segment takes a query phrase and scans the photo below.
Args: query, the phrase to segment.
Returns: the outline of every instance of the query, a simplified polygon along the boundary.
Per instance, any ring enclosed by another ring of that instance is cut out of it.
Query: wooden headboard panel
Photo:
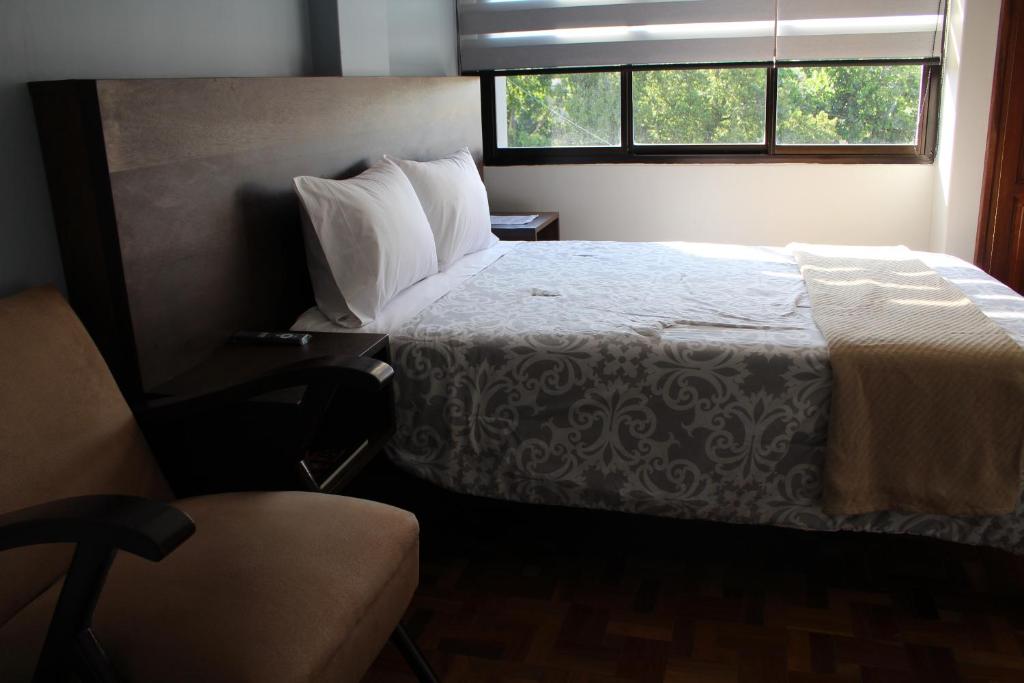
[[[302,246],[298,207],[290,181],[296,175],[343,177],[358,173],[385,153],[406,158],[429,160],[468,145],[479,162],[482,152],[479,84],[477,78],[348,78],[237,78],[78,81],[39,83],[31,85],[44,149],[71,301],[100,345],[126,393],[136,396],[198,363],[240,328],[286,328],[312,301]]]

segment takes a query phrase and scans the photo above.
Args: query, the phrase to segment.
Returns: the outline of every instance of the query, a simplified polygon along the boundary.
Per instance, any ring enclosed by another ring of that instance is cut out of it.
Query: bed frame
[[[205,360],[238,329],[285,329],[313,302],[302,242],[298,206],[290,181],[295,176],[347,177],[359,173],[384,153],[423,161],[468,146],[479,164],[482,158],[479,80],[474,77],[404,78],[348,78],[239,78],[58,81],[30,83],[44,156],[70,302],[92,335],[131,404],[143,400],[147,391]]]

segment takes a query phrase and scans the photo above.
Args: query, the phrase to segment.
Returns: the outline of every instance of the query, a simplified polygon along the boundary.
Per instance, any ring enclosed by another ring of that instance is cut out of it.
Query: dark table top
[[[311,359],[329,356],[371,356],[379,352],[387,342],[388,337],[384,334],[354,333],[310,333],[313,337],[308,344],[300,346],[243,344],[227,343],[199,365],[150,391],[149,394],[180,396],[203,393],[228,387],[259,376],[276,368]]]

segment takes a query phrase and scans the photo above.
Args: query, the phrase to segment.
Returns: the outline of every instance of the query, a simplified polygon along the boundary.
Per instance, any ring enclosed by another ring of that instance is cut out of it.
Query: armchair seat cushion
[[[121,553],[116,559],[95,613],[94,630],[119,673],[128,681],[359,681],[407,608],[418,580],[418,526],[414,515],[385,505],[357,499],[298,492],[219,494],[174,502],[197,522],[195,536],[158,564]],[[21,643],[41,642],[59,587],[55,586],[0,630],[0,644],[14,635]],[[10,629],[34,632],[10,635]]]

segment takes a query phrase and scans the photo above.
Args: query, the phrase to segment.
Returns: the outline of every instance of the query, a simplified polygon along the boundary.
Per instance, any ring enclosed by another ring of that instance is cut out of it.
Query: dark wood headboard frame
[[[480,164],[482,149],[479,81],[472,77],[406,78],[341,78],[240,78],[65,81],[30,83],[44,156],[70,300],[100,348],[130,402],[141,400],[147,391],[201,362],[238,329],[285,329],[312,301],[292,177],[299,175],[348,178],[386,154],[424,161],[468,146]]]

